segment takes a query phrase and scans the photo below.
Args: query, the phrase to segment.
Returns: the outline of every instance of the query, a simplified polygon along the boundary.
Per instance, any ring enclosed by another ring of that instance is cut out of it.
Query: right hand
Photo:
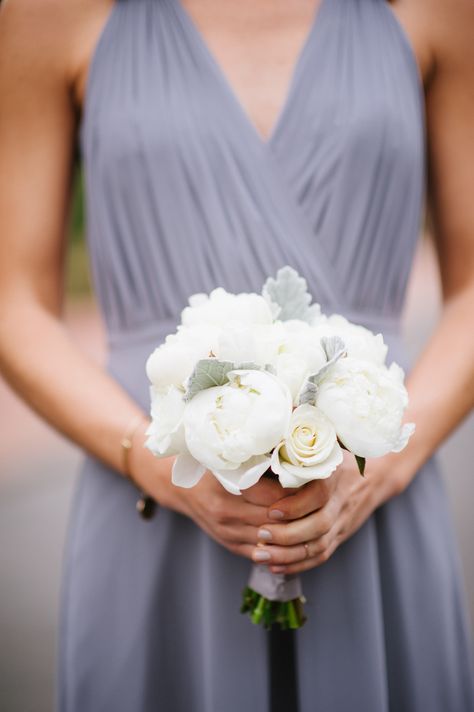
[[[163,506],[189,517],[204,531],[216,541],[233,553],[251,559],[258,541],[257,533],[260,526],[270,521],[267,516],[268,508],[265,502],[255,503],[249,501],[242,496],[229,494],[210,471],[206,471],[198,484],[191,488],[181,488],[171,483],[171,468],[175,457],[170,457],[161,459],[157,458],[141,445],[145,438],[144,433],[146,427],[145,423],[137,432],[130,465],[133,478],[147,493]],[[273,501],[278,498],[273,494]]]
[[[206,471],[198,484],[189,489],[183,489],[173,486],[175,490],[179,490],[178,499],[185,505],[181,511],[188,516],[210,536],[216,541],[227,548],[231,552],[253,560],[253,556],[258,539],[258,531],[261,525],[268,522],[268,507],[264,504],[251,503],[241,495],[235,495],[227,492],[210,471]]]

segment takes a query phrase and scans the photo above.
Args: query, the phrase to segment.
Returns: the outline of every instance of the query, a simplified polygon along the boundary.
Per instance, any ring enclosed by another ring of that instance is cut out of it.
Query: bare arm
[[[0,12],[0,366],[8,382],[41,416],[70,439],[120,473],[122,466],[121,438],[140,408],[105,371],[82,354],[70,339],[61,322],[63,295],[63,258],[77,114],[73,99],[75,64],[71,49],[85,22],[82,9],[96,4],[87,0],[41,0],[7,0]],[[170,469],[173,458],[158,460],[142,447],[135,447],[131,465],[136,481],[159,502],[192,518],[215,539],[234,552],[250,557],[258,525],[266,519],[266,508],[228,494],[212,476],[204,477],[199,486],[187,491],[174,487],[170,480]],[[137,435],[137,446],[143,442],[143,427]]]
[[[69,16],[59,9],[60,3],[19,2],[6,4],[1,11],[0,34],[0,366],[5,377],[23,398],[56,428],[104,461],[119,470],[121,466],[120,438],[134,414],[141,411],[109,377],[74,346],[60,322],[63,297],[63,269],[65,226],[69,204],[73,149],[76,125],[76,114],[71,95],[72,67],[67,66],[68,50],[67,41]],[[57,19],[53,20],[53,5],[57,8]]]
[[[411,403],[409,416],[417,421],[417,432],[404,458],[408,478],[453,430],[474,406],[474,204],[472,198],[474,190],[474,50],[472,39],[474,28],[474,8],[471,3],[461,0],[451,4],[436,0],[425,3],[436,20],[431,23],[434,64],[433,78],[427,92],[427,111],[429,163],[429,199],[443,287],[443,311],[437,328],[409,378],[409,388]]]
[[[328,480],[318,481],[305,486],[298,493],[275,502],[271,507],[283,513],[283,523],[268,525],[274,545],[268,548],[272,570],[289,573],[299,572],[321,564],[329,558],[339,545],[360,527],[377,506],[403,491],[410,483],[421,466],[470,411],[474,403],[474,202],[472,198],[474,191],[474,47],[472,41],[474,22],[474,7],[469,0],[424,0],[419,6],[421,24],[429,31],[431,63],[426,99],[429,159],[429,197],[441,270],[444,302],[441,318],[433,335],[409,376],[407,384],[410,398],[407,420],[416,421],[417,430],[404,451],[368,462],[366,479],[361,479],[351,457],[346,457],[344,462]],[[309,559],[302,542],[309,542]],[[400,6],[409,5],[410,0],[400,0]]]

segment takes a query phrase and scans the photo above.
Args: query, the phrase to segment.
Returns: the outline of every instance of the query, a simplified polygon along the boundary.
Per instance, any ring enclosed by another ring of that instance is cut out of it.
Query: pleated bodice
[[[304,276],[315,299],[330,311],[340,311],[375,328],[398,323],[419,228],[424,182],[424,119],[420,82],[413,52],[401,27],[386,0],[322,0],[297,61],[286,99],[268,142],[259,136],[189,14],[179,0],[117,0],[102,32],[91,65],[80,140],[85,162],[89,246],[95,287],[112,343],[159,337],[172,330],[189,295],[222,286],[231,291],[259,291],[266,277],[287,263]]]

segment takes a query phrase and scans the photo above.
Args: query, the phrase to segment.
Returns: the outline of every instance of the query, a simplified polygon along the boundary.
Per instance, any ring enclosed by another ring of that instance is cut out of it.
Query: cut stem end
[[[264,628],[269,629],[276,625],[282,630],[293,629],[298,629],[302,627],[306,620],[303,607],[304,601],[303,597],[283,602],[270,600],[259,594],[249,587],[246,587],[243,592],[243,596],[241,609],[241,613],[248,614],[253,624],[258,625],[262,625]]]

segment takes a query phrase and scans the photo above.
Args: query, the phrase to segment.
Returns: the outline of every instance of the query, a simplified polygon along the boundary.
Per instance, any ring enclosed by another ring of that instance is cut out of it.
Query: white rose
[[[287,388],[272,375],[263,371],[251,370],[235,370],[228,373],[229,384],[205,389],[196,394],[186,405],[183,418],[186,444],[195,464],[199,463],[212,471],[227,490],[236,494],[255,483],[270,465],[268,454],[282,438],[287,429],[291,413],[291,397]],[[181,468],[178,476],[173,470],[173,483],[188,487],[188,475],[193,480],[193,463],[188,462],[189,469]]]
[[[390,368],[346,357],[341,359],[331,367],[319,387],[316,398],[316,404],[332,422],[340,440],[348,450],[362,457],[376,457],[403,449],[414,429],[414,424],[402,425],[403,414],[408,402],[408,395],[403,382],[404,374],[401,368],[393,362]]]
[[[165,393],[158,391],[155,387],[150,387],[151,403],[151,422],[146,432],[148,436],[145,445],[153,454],[159,457],[164,457],[177,454],[186,448],[184,436],[183,415],[185,407],[182,390],[171,385]]]
[[[320,409],[308,404],[303,404],[293,411],[285,438],[281,441],[272,454],[271,465],[273,472],[278,475],[283,487],[297,487],[311,480],[329,477],[343,459],[342,451],[337,441],[336,433],[333,425]]]
[[[382,334],[375,334],[367,328],[350,322],[342,316],[334,313],[331,317],[322,316],[317,320],[314,327],[320,337],[340,336],[344,342],[349,356],[357,359],[369,361],[379,365],[384,365],[388,348],[384,341]]]
[[[213,290],[208,296],[203,294],[193,295],[189,300],[189,306],[182,311],[181,318],[182,324],[186,326],[205,323],[223,326],[231,322],[238,322],[246,324],[270,324],[274,321],[270,306],[262,296],[254,293],[248,293],[232,294],[219,287]]]

